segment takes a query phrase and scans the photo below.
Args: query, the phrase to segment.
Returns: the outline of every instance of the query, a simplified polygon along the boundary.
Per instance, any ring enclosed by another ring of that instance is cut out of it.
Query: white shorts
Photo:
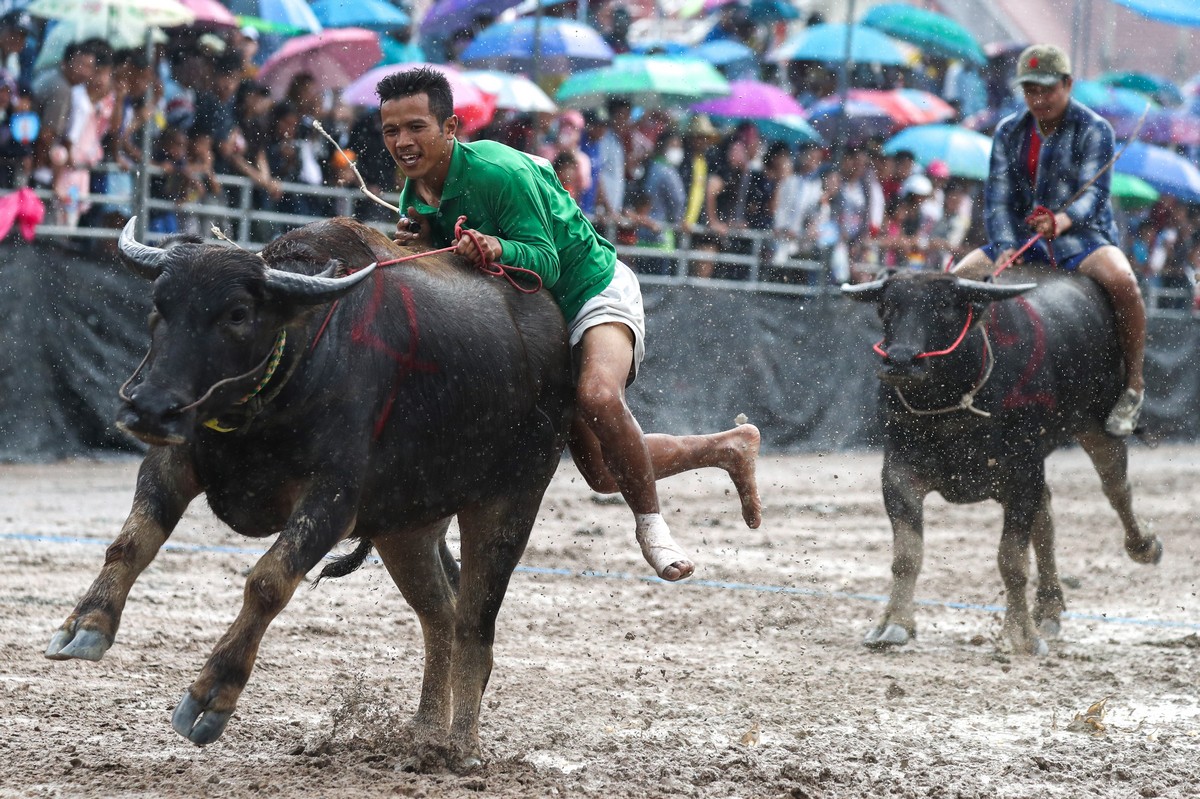
[[[623,324],[633,332],[634,344],[633,360],[629,381],[633,381],[645,355],[645,316],[639,282],[634,272],[626,265],[618,260],[613,278],[608,286],[599,294],[588,300],[568,326],[569,342],[572,349],[578,345],[587,329],[603,324],[618,322]]]

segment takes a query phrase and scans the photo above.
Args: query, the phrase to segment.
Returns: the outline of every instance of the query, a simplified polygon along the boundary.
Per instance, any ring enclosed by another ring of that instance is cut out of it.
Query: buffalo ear
[[[880,301],[889,278],[890,274],[886,277],[868,283],[856,284],[842,284],[841,289],[842,295],[860,302],[876,303]]]
[[[987,303],[1009,299],[1019,296],[1037,287],[1038,283],[1011,284],[999,285],[994,283],[956,278],[959,297],[966,302],[977,303]]]

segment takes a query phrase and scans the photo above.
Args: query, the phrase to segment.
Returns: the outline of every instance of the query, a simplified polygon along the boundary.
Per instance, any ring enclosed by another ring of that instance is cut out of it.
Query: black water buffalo
[[[863,641],[869,648],[902,645],[917,633],[912,599],[923,556],[923,500],[933,490],[955,504],[997,499],[1004,509],[998,563],[1008,600],[1003,632],[1018,653],[1042,654],[1048,650],[1042,636],[1056,636],[1065,605],[1055,565],[1050,493],[1045,481],[1044,459],[1055,449],[1075,440],[1088,453],[1101,479],[1103,490],[1123,524],[1125,552],[1138,563],[1158,563],[1163,545],[1143,532],[1133,511],[1125,440],[1107,436],[1102,423],[1123,386],[1122,367],[1108,299],[1092,280],[1039,272],[1035,283],[1000,285],[937,273],[897,273],[871,283],[842,287],[848,297],[877,305],[883,324],[883,339],[875,349],[884,357],[879,375],[884,442],[883,497],[893,529],[893,585],[886,611]],[[1029,542],[1033,545],[1039,575],[1032,614],[1026,600]]]
[[[547,292],[526,296],[448,254],[338,277],[338,273],[406,253],[382,235],[350,219],[333,219],[290,232],[257,254],[231,247],[184,243],[163,250],[138,244],[127,225],[119,244],[126,265],[153,281],[150,351],[123,393],[118,425],[152,445],[140,469],[131,514],[107,553],[103,569],[46,649],[48,658],[99,660],[113,642],[129,590],[170,534],[191,500],[203,492],[216,515],[241,535],[280,535],[247,576],[242,610],[174,711],[172,727],[199,746],[220,737],[249,678],[267,624],[284,608],[303,577],[345,538],[361,539],[357,550],[326,567],[321,576],[346,574],[364,560],[372,545],[421,622],[426,665],[414,729],[435,739],[449,729],[449,755],[459,768],[479,762],[478,713],[490,672],[496,616],[563,448],[572,405],[569,356],[561,313]],[[454,515],[461,529],[461,570],[446,545],[445,532]]]

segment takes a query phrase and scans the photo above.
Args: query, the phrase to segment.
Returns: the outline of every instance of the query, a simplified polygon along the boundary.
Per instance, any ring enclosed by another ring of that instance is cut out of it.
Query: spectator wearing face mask
[[[686,204],[686,196],[679,170],[684,155],[682,139],[678,131],[671,127],[662,132],[656,141],[652,155],[647,164],[642,186],[646,198],[645,215],[651,224],[643,225],[651,234],[638,237],[640,245],[665,249],[675,249],[675,231],[683,221]],[[665,274],[670,272],[670,261],[665,259],[650,259],[643,270],[655,274]]]

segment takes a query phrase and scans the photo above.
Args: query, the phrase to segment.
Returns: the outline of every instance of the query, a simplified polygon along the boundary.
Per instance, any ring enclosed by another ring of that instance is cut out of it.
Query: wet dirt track
[[[94,576],[129,507],[136,461],[0,467],[0,531],[6,551],[0,571],[0,797],[222,796],[631,797],[1190,797],[1200,793],[1200,540],[1197,530],[1200,447],[1135,448],[1131,463],[1138,508],[1167,546],[1159,567],[1137,566],[1123,554],[1119,525],[1082,453],[1058,453],[1048,464],[1069,614],[1048,658],[1008,655],[998,641],[1003,594],[995,563],[1001,513],[996,505],[951,506],[934,497],[927,505],[926,562],[918,587],[920,637],[903,651],[872,653],[858,645],[890,584],[890,533],[879,494],[878,453],[764,458],[759,471],[767,519],[758,532],[745,529],[725,475],[715,471],[665,481],[662,492],[667,519],[699,564],[696,579],[676,587],[646,580],[625,506],[597,503],[569,463],[560,468],[500,617],[493,674],[480,720],[486,765],[470,775],[407,773],[402,725],[416,704],[421,670],[420,636],[415,618],[376,561],[346,578],[301,590],[268,631],[253,675],[223,738],[200,750],[170,730],[169,714],[240,607],[243,577],[264,543],[234,536],[198,501],[131,593],[116,644],[100,663],[50,662],[40,652]],[[1107,696],[1102,732],[1071,720]]]

